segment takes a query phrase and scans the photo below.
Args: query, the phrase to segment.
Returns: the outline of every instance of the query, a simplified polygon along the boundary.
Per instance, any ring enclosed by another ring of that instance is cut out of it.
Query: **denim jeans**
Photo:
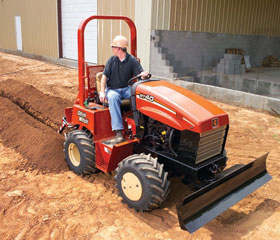
[[[108,99],[110,115],[111,115],[111,123],[112,129],[113,131],[117,130],[121,130],[124,128],[123,125],[122,117],[120,108],[122,99],[129,99],[131,95],[131,88],[129,85],[128,87],[116,89],[107,89],[106,94],[106,98]]]

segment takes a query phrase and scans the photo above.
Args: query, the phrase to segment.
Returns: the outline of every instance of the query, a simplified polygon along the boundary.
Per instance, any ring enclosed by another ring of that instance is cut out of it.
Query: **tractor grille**
[[[215,156],[221,153],[223,147],[224,139],[226,132],[226,126],[222,126],[222,127],[215,129],[209,131],[204,133],[200,134],[200,137],[196,159],[196,164]]]

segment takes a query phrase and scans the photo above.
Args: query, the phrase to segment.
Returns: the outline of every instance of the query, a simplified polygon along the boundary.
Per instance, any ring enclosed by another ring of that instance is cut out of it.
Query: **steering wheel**
[[[139,80],[141,80],[142,75],[140,74],[142,73],[139,74],[136,76],[128,80],[127,84],[130,85],[131,85],[138,81]],[[152,75],[150,74],[148,74],[147,78],[144,79],[150,79]]]

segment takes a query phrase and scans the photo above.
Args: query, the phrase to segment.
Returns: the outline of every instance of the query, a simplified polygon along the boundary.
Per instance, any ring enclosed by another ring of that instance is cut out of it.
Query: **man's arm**
[[[101,89],[99,94],[99,98],[102,103],[105,102],[106,94],[105,96],[105,91],[107,80],[106,74],[105,76],[103,73],[101,80]]]

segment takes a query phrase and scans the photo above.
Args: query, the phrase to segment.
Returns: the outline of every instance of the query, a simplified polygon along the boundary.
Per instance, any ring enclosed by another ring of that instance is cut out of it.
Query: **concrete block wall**
[[[221,87],[228,89],[231,89],[259,95],[264,96],[268,96],[274,98],[280,98],[280,68],[275,69],[263,71],[260,77],[260,73],[252,71],[248,73],[243,73],[231,75],[226,75],[222,72],[218,73],[211,71],[199,71],[196,76],[197,79],[201,79],[199,83],[209,85]]]
[[[253,79],[246,78],[246,74],[245,76],[239,75],[224,75],[222,81],[220,81],[220,84],[216,84],[212,84],[212,82],[206,82],[206,84],[215,86],[219,85],[219,86],[224,88],[236,90],[259,95],[264,96],[268,96],[274,98],[279,98],[280,100],[280,80],[279,83],[275,82],[271,82],[263,80]],[[217,79],[216,83],[219,81]],[[219,75],[217,75],[218,79]]]
[[[279,98],[280,100],[280,82],[278,83],[272,83],[270,90],[270,96],[275,98]]]
[[[167,60],[166,54],[163,53],[162,49],[159,45],[159,38],[158,31],[152,31],[151,51],[150,52],[150,72],[153,76],[157,76],[169,79],[173,79],[177,77],[177,74],[173,72],[173,67],[169,64],[170,60]]]
[[[265,57],[269,55],[274,55],[280,58],[280,37],[253,36],[249,35],[238,35],[215,33],[202,33],[179,31],[174,31],[158,30],[152,32],[152,38],[157,36],[158,42],[156,47],[161,49],[161,53],[165,54],[166,60],[169,60],[169,65],[173,67],[174,72],[187,75],[195,75],[197,71],[215,68],[222,57],[223,58],[226,48],[233,48],[244,49],[246,55],[250,55],[250,60],[251,66],[257,66],[261,65]],[[151,61],[151,67],[152,69],[155,63]],[[151,53],[155,47],[154,44],[151,48]]]
[[[160,35],[158,30],[154,30],[153,29],[151,38],[150,61],[150,71],[152,75],[158,76],[164,78],[172,79],[188,77],[188,79],[192,79],[193,81],[193,78],[189,77],[185,70],[184,70],[182,66],[182,62],[177,60],[175,55],[173,54],[169,54],[167,48],[161,47],[161,40]]]
[[[240,85],[238,89],[235,90],[239,90],[250,93],[265,96],[269,96],[275,98],[279,98],[280,100],[280,80],[279,83],[273,82],[269,82],[260,80],[242,78],[237,80],[240,82]]]

